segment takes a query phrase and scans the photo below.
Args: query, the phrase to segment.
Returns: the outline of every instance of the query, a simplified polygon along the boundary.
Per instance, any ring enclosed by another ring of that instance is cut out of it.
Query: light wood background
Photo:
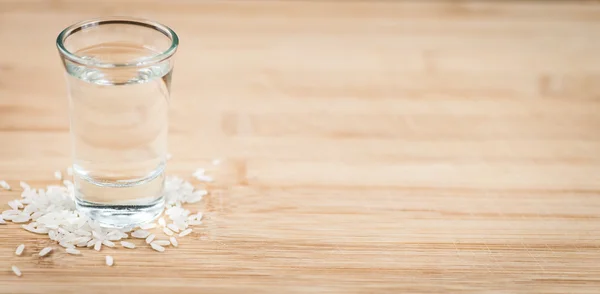
[[[15,225],[0,226],[0,293],[529,293],[598,293],[600,288],[600,6],[594,1],[482,1],[478,2],[392,1],[93,1],[0,1],[0,178],[16,186],[21,179],[39,187],[53,183],[52,172],[69,164],[67,100],[64,79],[54,42],[59,30],[78,20],[104,15],[131,15],[154,19],[171,26],[182,37],[173,82],[170,173],[189,177],[196,167],[209,167],[213,157],[226,160],[212,172],[218,179],[205,201],[195,207],[207,213],[206,226],[181,241],[180,248],[160,254],[147,249],[86,251],[82,257],[67,256],[61,249],[43,260],[32,255],[51,242],[17,229]],[[0,203],[19,196],[18,189],[12,192],[0,191]],[[14,248],[22,242],[28,246],[24,257],[14,257]],[[106,253],[115,256],[115,267],[103,266]],[[10,273],[12,263],[24,271],[21,279]]]

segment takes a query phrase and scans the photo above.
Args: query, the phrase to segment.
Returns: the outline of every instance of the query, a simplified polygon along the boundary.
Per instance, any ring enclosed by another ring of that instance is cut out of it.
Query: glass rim
[[[85,20],[71,25],[61,31],[56,40],[56,45],[61,55],[70,60],[79,64],[88,66],[104,68],[127,67],[138,67],[158,63],[171,57],[176,51],[179,43],[179,39],[176,33],[169,27],[154,21],[139,18],[129,17],[104,17]],[[170,47],[164,51],[135,62],[113,63],[101,62],[84,58],[70,51],[66,48],[64,43],[68,37],[82,30],[106,24],[122,24],[140,26],[155,30],[167,36],[171,41]]]

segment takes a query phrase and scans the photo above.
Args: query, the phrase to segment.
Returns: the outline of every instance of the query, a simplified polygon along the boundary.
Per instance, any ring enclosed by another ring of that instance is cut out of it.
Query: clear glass
[[[105,226],[124,227],[151,221],[159,215],[164,207],[163,191],[167,151],[168,109],[173,62],[173,57],[178,45],[178,37],[170,28],[152,21],[128,18],[101,18],[77,23],[63,30],[57,38],[57,45],[66,73],[69,98],[75,197],[78,210]]]

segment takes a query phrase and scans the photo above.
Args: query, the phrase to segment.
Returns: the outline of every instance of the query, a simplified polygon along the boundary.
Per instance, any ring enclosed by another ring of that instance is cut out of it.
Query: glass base
[[[117,228],[132,227],[150,222],[159,217],[163,210],[165,204],[164,197],[160,197],[151,203],[146,205],[111,205],[99,204],[77,199],[76,200],[76,206],[78,211],[91,219],[97,221],[102,227],[113,227]]]

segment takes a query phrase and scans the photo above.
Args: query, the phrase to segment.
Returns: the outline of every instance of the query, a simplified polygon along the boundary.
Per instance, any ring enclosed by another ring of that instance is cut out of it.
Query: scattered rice
[[[33,189],[24,180],[18,183],[23,190],[19,199],[11,200],[8,205],[11,209],[3,211],[0,216],[0,224],[5,224],[9,221],[16,223],[23,223],[20,227],[24,230],[36,234],[43,234],[64,248],[67,254],[78,255],[82,253],[75,247],[92,247],[99,252],[103,246],[114,247],[116,242],[120,240],[122,247],[132,249],[136,248],[135,244],[122,240],[129,238],[145,238],[147,243],[156,251],[163,252],[168,245],[178,246],[178,242],[173,236],[166,240],[154,240],[156,236],[147,231],[161,226],[164,233],[170,236],[174,235],[173,231],[178,232],[180,237],[186,236],[193,231],[187,226],[201,223],[202,214],[193,214],[188,210],[182,204],[199,202],[209,192],[203,189],[195,190],[194,186],[181,178],[170,176],[165,180],[165,215],[158,220],[158,224],[152,223],[141,225],[139,230],[132,231],[132,228],[118,229],[101,227],[99,223],[78,212],[73,201],[74,185],[71,181],[66,179],[62,181],[62,185],[52,185],[42,189]],[[40,257],[47,256],[53,251],[53,247],[45,247],[39,253]],[[21,244],[16,248],[15,255],[22,255],[26,244]],[[6,190],[10,190],[10,185],[5,181],[0,181],[0,187]],[[197,169],[197,176],[206,177],[204,169]],[[56,171],[55,177],[62,180],[63,176],[60,171]],[[67,168],[67,174],[72,175],[72,168]],[[165,217],[170,218],[168,226]]]
[[[0,180],[0,187],[6,190],[11,190],[11,188],[9,184],[5,181],[4,180]]]
[[[86,231],[82,229],[77,229],[74,233],[78,235],[85,236],[90,236],[93,234],[90,232]]]
[[[67,248],[66,251],[68,254],[75,255],[79,255],[82,253],[78,250],[73,248]]]
[[[67,170],[67,175],[72,176],[73,176],[73,171],[72,167],[68,167]]]
[[[9,201],[8,204],[12,209],[13,210],[17,210],[19,209],[19,205],[17,204],[17,200],[12,200],[14,201]]]
[[[150,243],[152,244],[156,244],[162,246],[167,246],[171,245],[170,241],[166,240],[156,240]]]
[[[87,246],[87,244],[92,238],[83,236],[85,237],[80,237],[73,240],[72,242],[78,247],[83,247]]]
[[[143,230],[137,230],[132,233],[131,234],[132,237],[142,239],[146,238],[151,234],[147,231]]]
[[[29,225],[22,225],[22,228],[30,232],[42,234],[46,234],[49,232],[42,233],[41,231],[39,232],[37,231],[39,230],[35,228],[28,224]]]
[[[2,212],[2,216],[3,218],[8,220],[8,217],[11,216],[15,216],[20,214],[21,212],[19,210],[11,209],[12,210],[7,210]]]
[[[13,273],[17,276],[20,277],[21,277],[22,273],[19,268],[13,265],[12,268]]]
[[[194,177],[198,180],[202,182],[212,182],[215,180],[211,177],[206,175],[195,175]]]
[[[179,233],[179,228],[174,224],[168,224],[167,227],[172,231],[176,233]]]
[[[103,233],[96,230],[93,230],[92,233],[93,237],[101,241],[105,239],[106,239],[107,236]]]
[[[108,255],[106,257],[106,265],[110,267],[111,266],[113,265],[114,261],[113,257]]]
[[[180,231],[184,230],[188,228],[188,226],[187,222],[184,221],[180,219],[178,219],[174,221],[174,224],[178,227]]]
[[[153,243],[150,243],[151,247],[156,251],[160,252],[164,252],[165,250],[165,248],[157,244],[156,245],[153,241]]]
[[[23,244],[19,245],[16,249],[15,254],[18,256],[20,256],[23,252],[25,248],[25,246],[26,245]]]
[[[201,225],[202,223],[203,214],[201,213],[197,213],[197,214],[189,216],[187,224],[190,225]]]
[[[54,172],[54,175],[55,179],[60,180],[62,180],[63,177],[61,171],[58,170]]]
[[[148,245],[149,244],[155,239],[155,235],[154,234],[150,234],[146,239],[145,241]]]
[[[153,229],[157,227],[156,223],[146,223],[148,224],[144,224],[140,226],[140,229],[145,230]]]
[[[65,248],[73,248],[74,250],[75,246],[71,244],[64,241],[60,241],[59,244],[61,246]]]
[[[192,229],[190,228],[188,229],[187,229],[183,231],[179,234],[179,237],[184,237],[188,235],[192,232]]]
[[[206,171],[205,169],[201,168],[197,168],[192,175],[195,177],[200,176],[201,176],[205,175]]]
[[[164,233],[169,236],[173,236],[174,233],[169,228],[165,227],[163,230]]]
[[[26,182],[22,181],[19,182],[20,187],[24,190],[30,190],[31,188]]]
[[[25,223],[30,221],[30,216],[26,214],[20,214],[12,219],[12,222],[15,223]]]
[[[94,250],[99,251],[101,250],[102,245],[102,241],[97,240],[94,245]]]
[[[108,240],[104,240],[103,239],[102,244],[108,247],[115,247],[115,244],[112,242]]]
[[[39,256],[42,257],[43,257],[50,253],[53,249],[52,247],[47,247],[43,248],[39,253]]]
[[[125,241],[121,241],[121,243],[122,247],[130,249],[134,249],[136,247],[135,244],[134,244],[130,242]]]

